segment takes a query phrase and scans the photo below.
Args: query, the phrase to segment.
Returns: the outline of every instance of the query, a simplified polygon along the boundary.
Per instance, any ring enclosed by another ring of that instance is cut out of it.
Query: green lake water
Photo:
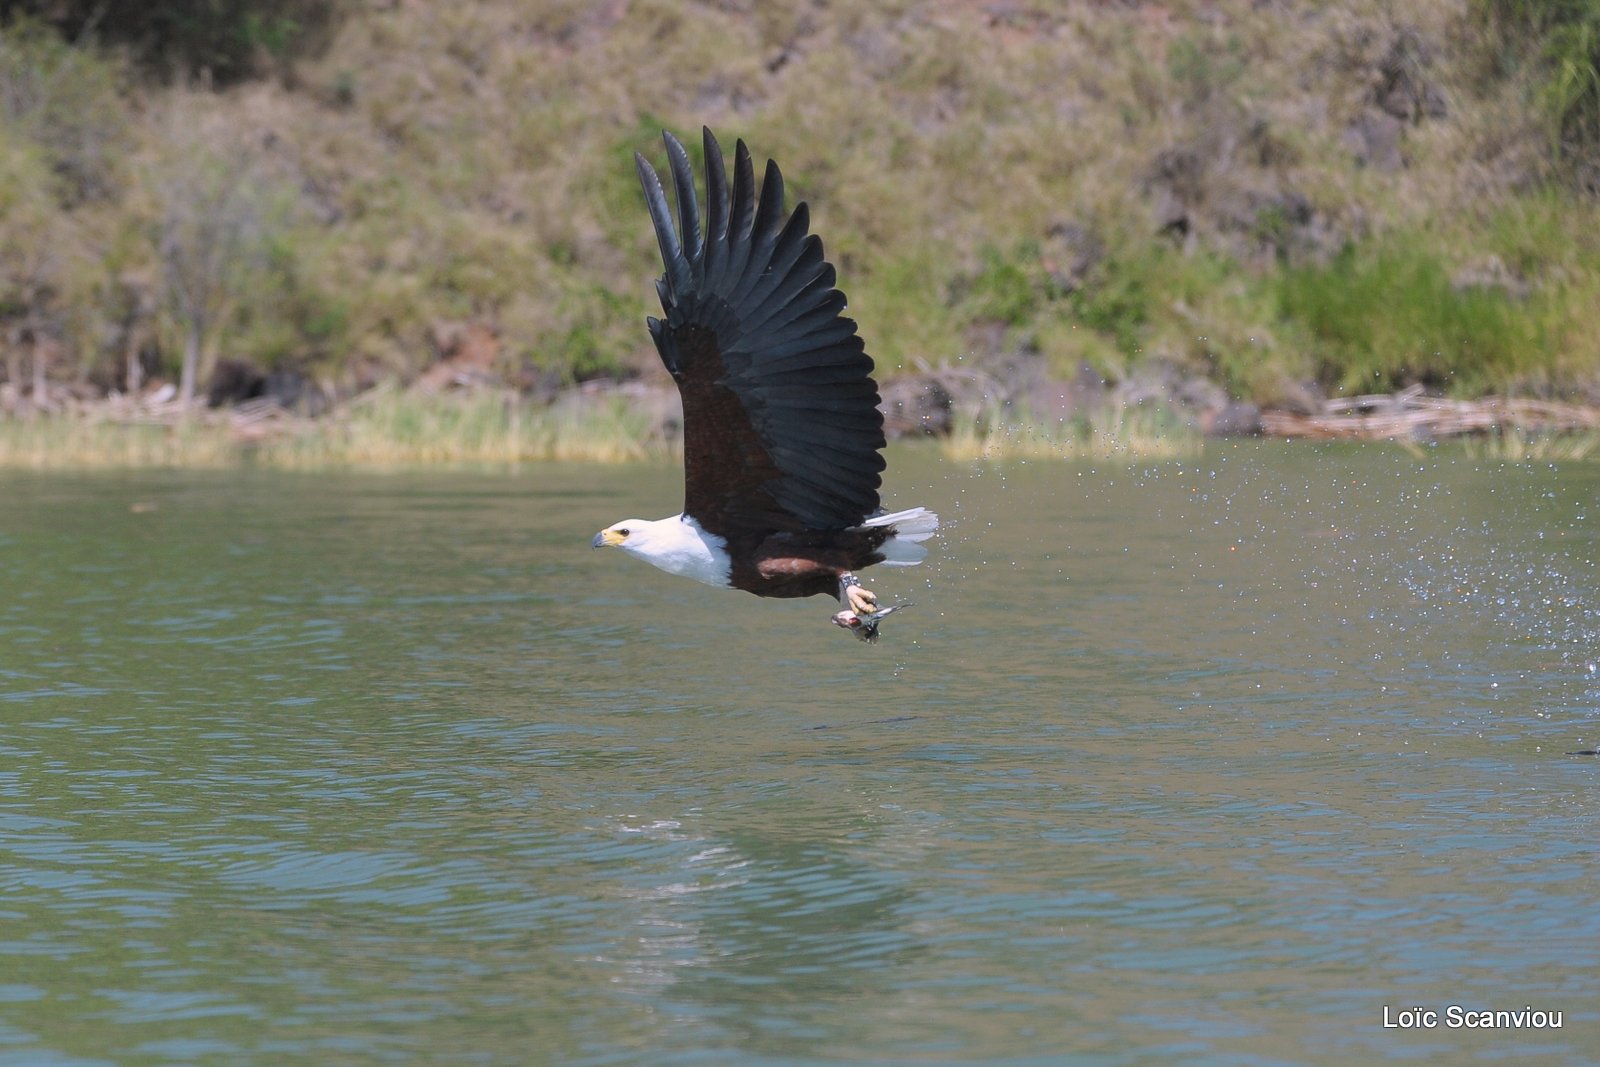
[[[1431,451],[1216,444],[1200,460],[1147,465],[941,463],[930,450],[892,453],[886,505],[934,507],[949,523],[921,569],[867,572],[871,588],[917,601],[871,648],[828,624],[829,601],[767,602],[678,580],[588,541],[604,524],[678,510],[676,468],[536,466],[513,472],[0,474],[0,1067],[109,1064],[1306,1063],[1600,1062],[1600,758],[1600,691],[1600,464],[1518,467]],[[1562,1028],[1479,1030],[1447,1026],[1446,1008],[1562,1011]],[[1385,1028],[1384,1011],[1437,1010],[1437,1027]]]

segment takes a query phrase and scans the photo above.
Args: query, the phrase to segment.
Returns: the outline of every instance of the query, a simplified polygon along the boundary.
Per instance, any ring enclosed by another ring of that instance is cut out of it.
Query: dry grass
[[[75,413],[0,420],[0,469],[218,468],[244,464],[289,469],[353,467],[394,468],[449,465],[498,466],[553,460],[630,462],[678,455],[682,446],[670,428],[672,412],[657,392],[569,392],[547,407],[532,407],[509,392],[488,390],[427,396],[382,387],[316,421],[279,415],[246,421],[226,412],[148,412],[91,405]],[[1070,419],[1034,419],[997,407],[958,421],[953,433],[939,442],[940,453],[951,460],[1064,459],[1145,460],[1194,456],[1204,448],[1195,428],[1164,409],[1108,406]]]
[[[507,392],[480,392],[427,397],[381,388],[332,415],[318,420],[284,419],[243,425],[223,414],[206,412],[149,419],[108,417],[101,411],[0,421],[0,468],[65,469],[110,469],[143,467],[212,468],[243,464],[281,468],[364,467],[386,468],[449,465],[503,465],[550,460],[625,462],[672,454],[677,449],[656,409],[624,395],[571,393],[549,407],[534,408]]]
[[[277,467],[366,466],[382,467],[451,464],[511,464],[541,460],[632,461],[671,452],[673,446],[658,423],[623,396],[570,394],[549,407],[532,408],[511,393],[490,391],[422,398],[392,390],[379,390],[333,417],[306,425],[298,432],[263,441],[249,449],[252,462]]]
[[[238,463],[242,454],[227,427],[191,419],[172,424],[124,422],[73,416],[45,416],[19,419],[0,419],[0,468],[49,469],[218,468]]]
[[[1463,438],[1449,446],[1458,448],[1468,457],[1477,460],[1516,463],[1574,463],[1600,459],[1600,433],[1531,434],[1518,431],[1507,431],[1487,435]]]
[[[1077,459],[1143,461],[1194,457],[1203,451],[1203,436],[1165,410],[1107,405],[1087,415],[1063,419],[1037,419],[994,411],[978,419],[962,419],[941,445],[941,453],[948,459],[960,461],[998,461],[1016,459]]]

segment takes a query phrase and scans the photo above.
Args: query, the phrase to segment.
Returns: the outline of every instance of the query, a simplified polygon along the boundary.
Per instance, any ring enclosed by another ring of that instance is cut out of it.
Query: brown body
[[[839,596],[841,579],[848,574],[884,560],[878,549],[894,532],[892,526],[854,529],[828,534],[825,545],[820,538],[782,534],[770,536],[748,553],[734,552],[730,581],[731,586],[763,597],[790,598],[822,595]]]

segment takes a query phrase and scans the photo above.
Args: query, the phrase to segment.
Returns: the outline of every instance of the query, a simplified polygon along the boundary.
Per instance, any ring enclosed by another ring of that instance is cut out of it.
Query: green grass
[[[1600,0],[1476,0],[1476,14],[1491,32],[1494,53],[1493,62],[1503,67],[1521,64],[1528,68],[1529,94],[1545,126],[1555,156],[1593,171],[1587,181],[1600,181]]]
[[[1493,288],[1457,288],[1438,253],[1415,245],[1399,243],[1366,248],[1347,247],[1326,266],[1286,271],[1280,285],[1282,318],[1302,324],[1316,346],[1319,376],[1342,390],[1382,393],[1416,382],[1465,394],[1485,392],[1505,383],[1537,345],[1532,318],[1506,293]]]

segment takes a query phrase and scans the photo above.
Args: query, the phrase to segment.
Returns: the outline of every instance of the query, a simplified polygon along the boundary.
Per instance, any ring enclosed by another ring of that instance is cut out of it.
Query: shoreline
[[[284,468],[413,467],[558,461],[629,462],[678,456],[678,400],[671,386],[606,382],[571,388],[546,401],[532,400],[511,389],[486,387],[429,392],[383,384],[312,415],[299,414],[266,397],[214,408],[201,403],[186,407],[158,391],[139,397],[112,395],[92,400],[68,399],[55,410],[0,414],[0,469],[214,469],[250,465]],[[1197,404],[1192,388],[1076,395],[1070,385],[1033,390],[1055,403],[981,395],[954,399],[933,377],[895,380],[883,392],[890,441],[926,440],[953,460],[1061,459],[1156,460],[1198,456],[1208,440],[1233,437],[1386,442],[1408,447],[1458,439],[1509,460],[1600,458],[1600,407],[1516,397],[1458,400],[1426,395],[1419,386],[1393,393],[1328,399],[1311,411],[1263,410],[1205,393]]]

